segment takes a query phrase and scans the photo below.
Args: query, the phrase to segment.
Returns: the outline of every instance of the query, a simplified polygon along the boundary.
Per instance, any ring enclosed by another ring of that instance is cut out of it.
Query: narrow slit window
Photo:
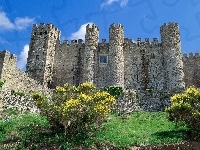
[[[103,55],[99,57],[99,60],[100,64],[107,64],[108,62],[108,56],[107,55]]]
[[[36,55],[36,60],[39,60],[39,55]]]
[[[150,59],[155,59],[155,55],[156,54],[152,53],[151,52]]]

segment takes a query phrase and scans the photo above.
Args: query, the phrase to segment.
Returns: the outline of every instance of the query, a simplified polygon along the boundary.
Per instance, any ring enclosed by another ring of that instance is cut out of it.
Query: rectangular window
[[[108,56],[106,55],[101,55],[99,58],[100,65],[101,64],[107,64],[108,62]]]

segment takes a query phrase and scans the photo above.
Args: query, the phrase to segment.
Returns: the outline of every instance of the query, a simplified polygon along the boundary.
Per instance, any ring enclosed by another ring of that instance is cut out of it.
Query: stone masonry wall
[[[1,71],[2,72],[1,76],[1,80],[6,80],[6,81],[3,86],[2,91],[9,91],[13,90],[23,92],[28,93],[32,91],[39,91],[47,96],[51,94],[51,90],[41,85],[40,82],[33,79],[29,77],[26,73],[21,71],[22,70],[17,69],[16,64],[17,57],[15,55],[11,55],[8,51],[2,51],[0,54],[0,66],[2,66]]]
[[[187,87],[195,85],[193,86],[197,87],[200,87],[200,58],[199,53],[195,53],[195,55],[192,54],[194,53],[190,53],[189,56],[187,54],[183,54],[183,69],[184,73],[185,77],[184,75],[184,79],[186,86]]]
[[[161,49],[161,45],[160,44],[155,37],[153,40],[153,42],[149,42],[148,38],[145,39],[145,42],[142,42],[140,38],[137,38],[137,43],[133,43],[131,39],[125,39],[124,48],[125,68],[124,67],[125,73],[125,86],[127,89],[131,89],[130,88],[139,90],[142,89],[148,89],[152,88],[157,89],[163,89],[164,76],[163,73],[163,64],[162,66],[163,57]]]
[[[25,96],[15,95],[10,92],[4,92],[0,93],[2,94],[2,99],[3,105],[2,109],[11,109],[18,110],[22,112],[24,112],[28,111],[33,113],[38,112],[36,113],[40,112],[35,103],[33,99],[27,96]]]
[[[97,87],[102,87],[111,85],[110,84],[110,73],[109,69],[110,71],[109,60],[108,63],[100,63],[99,60],[100,62],[99,58],[100,56],[104,56],[109,57],[109,43],[106,43],[106,40],[104,39],[103,38],[102,43],[99,43],[97,54],[96,61],[97,67],[96,78],[96,82],[95,82]]]
[[[46,85],[51,83],[52,79],[53,68],[55,51],[56,47],[59,43],[60,33],[60,31],[51,24],[44,24],[42,23],[39,25],[34,24],[33,27],[31,35],[31,39],[30,43],[28,56],[27,61],[27,67],[26,65],[27,72],[31,78],[35,79]]]
[[[82,82],[82,78],[83,72],[82,74],[83,66],[84,49],[85,45],[82,42],[82,40],[78,40],[78,44],[76,40],[72,40],[70,45],[69,43],[68,45],[68,41],[64,41],[64,43],[60,44],[56,49],[55,57],[54,60],[54,64],[52,82],[52,88],[56,86],[57,85],[62,85],[66,83],[67,82],[70,84],[77,85]]]

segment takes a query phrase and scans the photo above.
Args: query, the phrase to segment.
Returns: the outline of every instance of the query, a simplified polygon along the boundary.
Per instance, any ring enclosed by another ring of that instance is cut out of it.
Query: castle
[[[160,27],[161,43],[155,37],[151,43],[148,37],[143,41],[139,37],[135,43],[130,39],[124,37],[124,28],[121,24],[113,25],[115,24],[110,25],[109,32],[109,43],[104,38],[100,44],[99,41],[99,28],[95,25],[87,25],[86,28],[85,43],[82,39],[72,40],[70,45],[66,39],[62,44],[60,41],[60,31],[51,24],[42,24],[38,25],[34,24],[32,30],[27,61],[26,70],[24,73],[16,68],[16,56],[11,54],[7,51],[2,51],[0,54],[0,73],[2,78],[11,80],[7,86],[7,88],[14,87],[14,83],[18,84],[18,89],[22,90],[28,87],[29,91],[33,86],[37,89],[39,85],[41,89],[45,87],[54,88],[58,85],[62,85],[67,82],[74,85],[77,85],[83,82],[88,81],[92,82],[99,88],[106,86],[121,86],[127,89],[145,90],[150,89],[164,90],[183,89],[187,86],[194,85],[198,87],[200,86],[200,70],[198,65],[200,61],[199,54],[190,54],[188,58],[187,54],[182,55],[181,50],[180,32],[178,24],[171,22],[167,24],[164,24]]]

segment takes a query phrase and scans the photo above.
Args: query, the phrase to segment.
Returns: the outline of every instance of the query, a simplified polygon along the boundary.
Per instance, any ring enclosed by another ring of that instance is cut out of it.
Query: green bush
[[[44,96],[42,94],[36,93],[33,94],[33,98],[36,102],[36,104],[41,111],[42,115],[47,116],[48,119],[54,127],[54,129],[59,129],[63,130],[64,129],[68,136],[83,132],[90,131],[98,126],[100,126],[105,117],[110,111],[110,106],[115,102],[115,98],[108,93],[104,91],[100,91],[96,90],[94,85],[88,82],[80,85],[78,87],[72,86],[66,83],[63,87],[59,86],[56,87],[56,91],[53,95],[51,100],[49,100]]]
[[[169,115],[169,119],[173,121],[181,121],[193,127],[194,128],[199,130],[200,128],[200,89],[193,87],[189,87],[188,90],[187,88],[183,94],[176,94],[171,97],[170,102],[171,100],[171,105],[167,108],[166,109],[166,113],[167,111]]]
[[[107,92],[111,95],[115,97],[116,98],[117,98],[121,95],[123,94],[123,88],[118,86],[111,86],[107,87],[104,87],[103,90]]]

